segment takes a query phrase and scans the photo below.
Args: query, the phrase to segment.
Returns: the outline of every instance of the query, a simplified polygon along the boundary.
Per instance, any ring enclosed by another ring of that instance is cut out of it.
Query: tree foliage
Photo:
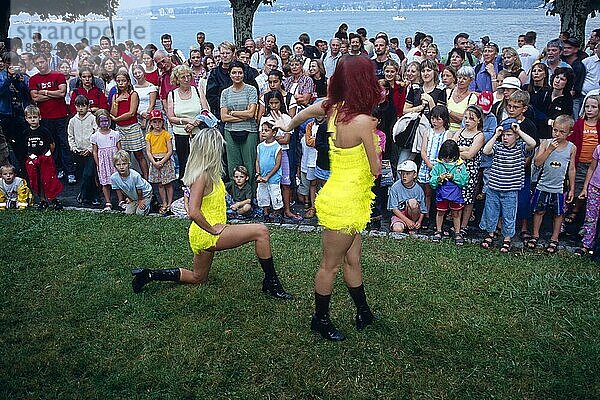
[[[597,11],[600,11],[600,0],[545,0],[550,6],[547,14],[554,15],[559,15],[561,22],[561,31],[568,32],[580,40],[583,47],[585,44],[585,28],[588,16],[595,17]]]
[[[6,38],[8,34],[10,19],[10,14],[14,15],[23,12],[30,14],[38,14],[42,19],[46,19],[52,16],[59,16],[66,21],[73,21],[77,18],[92,13],[107,16],[118,8],[119,0],[21,0],[5,0],[7,4],[6,8],[0,6],[0,38]]]
[[[230,0],[232,10],[233,22],[234,37],[237,47],[243,46],[243,42],[248,38],[252,38],[253,24],[254,15],[259,6],[263,4],[272,6],[276,0]]]

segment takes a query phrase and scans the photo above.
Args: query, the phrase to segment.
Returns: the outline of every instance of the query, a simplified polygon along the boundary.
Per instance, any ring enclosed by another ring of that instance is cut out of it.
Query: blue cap
[[[503,120],[500,125],[502,126],[503,130],[508,130],[512,129],[512,124],[518,124],[518,120],[514,118],[508,118],[504,120]]]

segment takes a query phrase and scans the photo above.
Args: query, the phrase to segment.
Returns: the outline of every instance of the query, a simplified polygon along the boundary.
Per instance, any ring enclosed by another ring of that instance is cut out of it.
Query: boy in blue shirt
[[[390,228],[391,232],[403,232],[406,230],[411,233],[420,228],[424,217],[428,213],[423,190],[416,182],[417,172],[417,166],[412,160],[406,160],[399,165],[400,178],[391,186],[388,196],[388,208],[392,213]]]
[[[118,150],[113,157],[113,162],[117,172],[113,173],[110,178],[112,189],[123,194],[126,202],[125,214],[147,215],[150,211],[150,206],[152,198],[152,186],[136,171],[130,168],[131,163],[129,153],[123,150]]]

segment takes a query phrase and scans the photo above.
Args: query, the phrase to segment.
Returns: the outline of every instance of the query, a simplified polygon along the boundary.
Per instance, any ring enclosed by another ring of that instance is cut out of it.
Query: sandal
[[[104,212],[111,211],[112,211],[112,204],[108,202],[107,203],[106,201],[105,206],[102,211]]]
[[[462,227],[460,230],[460,234],[464,237],[468,236],[468,227]]]
[[[502,245],[500,249],[500,253],[505,253],[503,254],[509,253],[511,246],[511,240],[509,239],[504,239],[502,243]]]
[[[168,210],[168,207],[166,205],[162,205],[159,210],[159,214],[164,216],[164,214],[165,216]]]
[[[564,221],[564,222],[569,224],[574,222],[575,221],[577,217],[577,213],[572,211],[565,216]]]
[[[539,237],[531,236],[531,237],[527,242],[527,248],[530,249],[535,249],[537,246],[539,239]]]
[[[465,242],[463,237],[461,233],[459,233],[455,235],[455,245],[460,246],[464,245]]]
[[[480,246],[485,249],[489,249],[492,245],[495,238],[495,234],[493,232],[492,234],[488,234],[481,243]]]
[[[432,242],[436,243],[440,243],[442,240],[443,236],[443,232],[440,231],[436,231],[432,237]]]
[[[118,203],[118,207],[122,210],[125,210],[127,207],[127,203],[123,200]]]
[[[555,254],[558,249],[559,242],[556,240],[550,240],[548,245],[546,249],[546,252],[549,254]]]
[[[299,215],[293,214],[295,215],[289,216],[285,215],[283,218],[286,220],[290,220],[293,222],[301,222],[303,219],[303,217]]]
[[[590,254],[590,250],[585,247],[580,247],[582,248],[577,248],[574,252],[575,255],[580,256],[585,256]]]
[[[304,218],[307,219],[313,218],[315,215],[316,211],[314,207],[311,207],[305,211],[305,213]]]
[[[532,238],[532,236],[528,231],[524,230],[520,232],[520,236],[521,240],[524,244],[528,243]]]

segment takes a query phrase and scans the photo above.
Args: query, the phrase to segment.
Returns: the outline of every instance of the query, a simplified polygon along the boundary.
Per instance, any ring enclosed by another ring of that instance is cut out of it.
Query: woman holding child
[[[319,223],[324,227],[321,264],[315,278],[315,313],[312,318],[311,329],[321,334],[324,339],[339,341],[345,338],[344,334],[335,328],[329,317],[329,305],[335,277],[341,265],[349,292],[357,308],[356,327],[360,331],[375,320],[366,300],[360,263],[361,247],[361,232],[370,220],[372,196],[370,189],[380,170],[380,165],[375,144],[377,120],[371,116],[372,109],[381,101],[381,91],[370,60],[363,57],[343,56],[339,61],[335,72],[331,78],[326,99],[307,108],[295,116],[290,122],[286,123],[275,113],[276,127],[285,131],[290,131],[308,119],[328,116],[328,126],[331,167],[331,175],[321,190],[315,202]]]

